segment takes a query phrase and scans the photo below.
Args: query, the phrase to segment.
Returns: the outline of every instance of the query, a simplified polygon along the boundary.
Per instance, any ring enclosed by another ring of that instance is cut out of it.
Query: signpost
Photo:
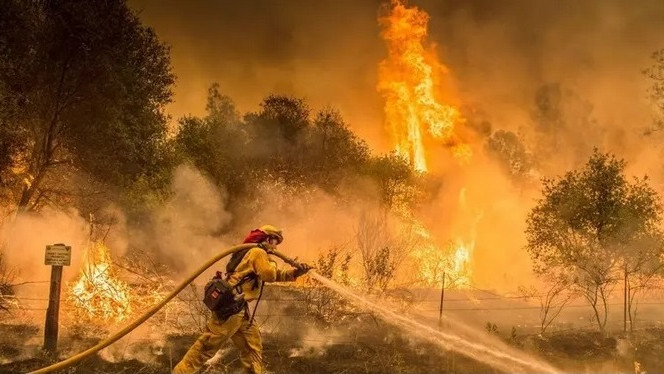
[[[45,265],[52,266],[48,307],[46,314],[45,328],[43,349],[54,354],[57,348],[58,326],[59,310],[60,296],[63,266],[70,266],[71,262],[71,247],[63,244],[46,245],[45,258]]]

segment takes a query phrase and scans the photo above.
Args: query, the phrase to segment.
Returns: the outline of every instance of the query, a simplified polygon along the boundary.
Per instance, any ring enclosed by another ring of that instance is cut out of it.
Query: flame
[[[106,321],[112,320],[121,321],[127,318],[131,314],[130,293],[128,285],[116,278],[108,248],[102,242],[95,242],[87,249],[83,268],[78,279],[70,288],[68,300],[71,301],[80,315],[89,319],[97,318]]]
[[[381,35],[387,46],[388,57],[380,63],[378,90],[385,100],[385,110],[387,127],[393,139],[397,153],[408,160],[417,171],[428,172],[425,145],[429,139],[451,146],[453,155],[460,160],[467,161],[472,154],[469,147],[460,143],[454,132],[455,124],[462,121],[459,111],[453,106],[440,101],[443,91],[441,85],[442,79],[447,73],[447,69],[438,59],[435,53],[433,44],[427,42],[428,14],[416,7],[407,7],[402,0],[392,0],[390,13],[378,19],[383,29]]]
[[[472,273],[471,268],[472,253],[474,248],[474,242],[465,242],[461,238],[457,238],[455,242],[446,248],[440,248],[434,241],[434,239],[428,230],[417,220],[411,218],[411,224],[414,225],[416,235],[418,235],[422,244],[415,248],[413,254],[416,264],[418,273],[417,276],[421,283],[428,286],[438,286],[442,284],[443,273],[445,276],[447,287],[464,288],[470,286]]]
[[[446,273],[453,286],[458,287],[469,287],[471,283],[470,281],[472,273],[470,266],[471,257],[474,247],[474,243],[465,243],[462,239],[457,239],[453,247],[453,252],[450,259],[450,267]]]

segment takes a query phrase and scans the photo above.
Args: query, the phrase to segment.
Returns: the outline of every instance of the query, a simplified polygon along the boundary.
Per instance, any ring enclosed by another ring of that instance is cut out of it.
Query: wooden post
[[[55,353],[57,349],[58,327],[60,296],[63,266],[55,265],[52,268],[50,285],[49,300],[46,316],[45,326],[44,343],[43,349],[51,353]]]
[[[439,329],[442,325],[442,315],[444,302],[445,286],[445,272],[443,272],[442,280],[441,295],[440,301],[439,316]]]
[[[44,342],[43,349],[53,355],[57,349],[58,328],[60,296],[62,279],[63,266],[70,266],[71,262],[71,247],[61,243],[53,245],[47,245],[45,253],[45,265],[49,265],[52,267],[51,274],[48,309],[47,308],[44,332]]]

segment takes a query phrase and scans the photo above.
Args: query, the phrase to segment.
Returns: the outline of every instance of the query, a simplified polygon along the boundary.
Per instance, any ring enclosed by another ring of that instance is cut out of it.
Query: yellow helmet
[[[279,245],[283,240],[283,235],[282,230],[275,227],[271,225],[264,225],[259,228],[259,229],[270,237],[273,237],[277,239]]]

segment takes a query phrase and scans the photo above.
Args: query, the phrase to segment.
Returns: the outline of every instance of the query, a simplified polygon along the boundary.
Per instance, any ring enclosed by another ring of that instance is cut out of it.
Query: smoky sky
[[[631,132],[647,126],[652,116],[647,94],[648,82],[641,70],[649,66],[651,53],[664,47],[664,0],[527,1],[507,0],[421,0],[409,2],[430,13],[430,40],[435,42],[439,56],[448,67],[460,100],[486,112],[496,127],[515,128],[527,125],[534,94],[543,83],[559,83],[571,88],[593,104],[595,118],[608,128]],[[213,82],[218,82],[223,92],[233,98],[241,112],[256,110],[261,99],[270,93],[289,94],[306,98],[314,109],[330,105],[339,109],[352,128],[374,148],[382,152],[390,148],[383,122],[382,100],[376,90],[378,62],[386,55],[377,20],[383,2],[375,0],[205,1],[163,1],[131,0],[130,4],[147,25],[154,27],[161,39],[171,45],[174,71],[178,78],[174,102],[169,109],[174,118],[187,114],[200,114],[204,111],[206,89]]]

